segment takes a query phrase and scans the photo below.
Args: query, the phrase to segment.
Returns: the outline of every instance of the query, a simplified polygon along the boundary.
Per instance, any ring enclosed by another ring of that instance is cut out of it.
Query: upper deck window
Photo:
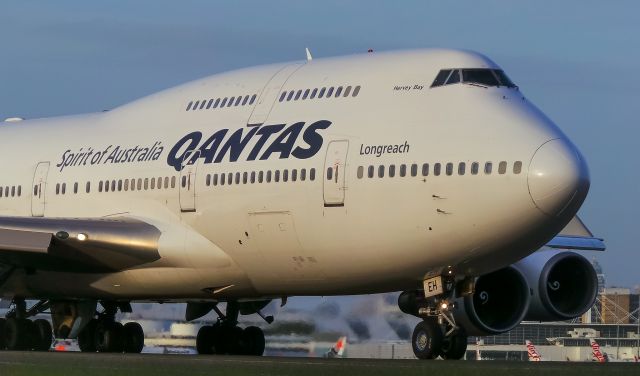
[[[506,75],[502,70],[477,68],[469,68],[467,69],[443,69],[438,73],[431,86],[432,88],[440,86],[458,83],[462,83],[487,87],[493,86],[498,87],[503,86],[511,88],[518,88]]]

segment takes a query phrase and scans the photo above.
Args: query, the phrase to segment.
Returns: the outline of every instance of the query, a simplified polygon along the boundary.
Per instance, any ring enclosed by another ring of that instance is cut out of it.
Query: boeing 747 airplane
[[[196,340],[198,353],[262,355],[266,343],[261,328],[238,326],[239,315],[258,314],[270,301],[295,296],[366,294],[400,291],[399,309],[423,319],[414,330],[412,345],[417,358],[462,358],[468,337],[506,332],[523,320],[563,320],[579,316],[593,304],[597,290],[596,274],[587,259],[572,250],[605,248],[602,242],[589,234],[560,233],[568,224],[581,225],[576,213],[588,194],[590,179],[584,157],[558,127],[534,106],[496,63],[478,53],[441,48],[364,54],[261,66],[218,74],[160,92],[106,112],[46,119],[11,118],[0,125],[0,295],[13,306],[6,318],[0,319],[0,348],[48,350],[53,332],[56,338],[77,338],[82,352],[140,352],[145,341],[142,327],[136,323],[119,324],[116,313],[131,311],[131,302],[187,302],[186,320],[195,320],[215,310],[219,322],[201,329]],[[31,318],[50,310],[52,323]]]

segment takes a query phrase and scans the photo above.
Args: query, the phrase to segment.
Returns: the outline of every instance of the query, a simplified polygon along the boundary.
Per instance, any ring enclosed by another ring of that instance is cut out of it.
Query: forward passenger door
[[[325,160],[323,183],[324,207],[339,207],[344,206],[346,183],[346,161],[349,143],[348,140],[336,140],[329,143]]]

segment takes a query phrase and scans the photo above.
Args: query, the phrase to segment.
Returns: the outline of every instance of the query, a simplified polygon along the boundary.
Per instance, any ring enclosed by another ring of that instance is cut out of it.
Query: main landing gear
[[[46,320],[40,319],[32,320],[28,318],[37,314],[47,308],[46,302],[40,302],[27,311],[25,301],[17,298],[14,302],[15,308],[7,313],[6,318],[0,318],[0,350],[22,350],[47,351],[51,346],[53,338],[51,324]]]
[[[250,326],[244,329],[237,326],[238,322],[239,307],[237,302],[228,302],[225,315],[216,307],[213,308],[219,316],[218,321],[211,326],[203,326],[197,334],[196,345],[199,354],[218,354],[241,355],[248,355],[261,356],[265,348],[265,340],[263,331],[259,328],[254,326]]]
[[[105,310],[98,314],[96,318],[92,318],[78,334],[78,344],[82,352],[91,352],[140,353],[144,346],[144,333],[141,325],[135,322],[129,322],[123,325],[115,320],[115,315],[119,309],[130,312],[130,308],[127,304],[123,306],[113,303],[101,302]]]

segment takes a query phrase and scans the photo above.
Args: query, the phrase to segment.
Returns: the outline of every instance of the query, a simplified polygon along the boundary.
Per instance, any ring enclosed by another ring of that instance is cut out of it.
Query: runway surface
[[[284,358],[270,357],[244,357],[146,354],[113,354],[10,352],[2,351],[0,355],[0,376],[54,375],[75,376],[125,375],[144,376],[184,375],[188,376],[205,375],[221,376],[226,375],[238,376],[247,375],[283,375],[310,376],[319,375],[334,376],[345,375],[349,376],[360,375],[374,376],[383,375],[454,375],[458,376],[541,375],[636,375],[640,374],[640,364],[628,363],[608,363],[604,364],[590,363],[538,362],[472,361],[429,361],[407,360]]]

